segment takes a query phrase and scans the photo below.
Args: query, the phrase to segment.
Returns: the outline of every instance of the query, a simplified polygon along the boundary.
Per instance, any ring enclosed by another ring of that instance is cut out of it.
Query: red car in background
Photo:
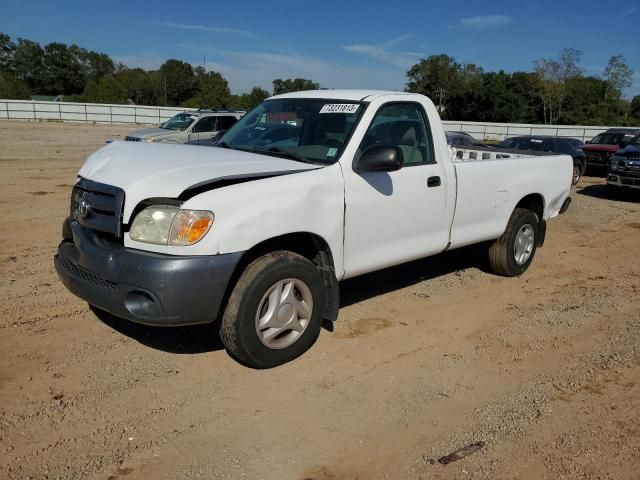
[[[587,171],[590,173],[606,174],[610,158],[615,152],[627,146],[634,137],[640,134],[640,130],[631,128],[612,128],[598,135],[581,147],[584,152],[586,157]]]

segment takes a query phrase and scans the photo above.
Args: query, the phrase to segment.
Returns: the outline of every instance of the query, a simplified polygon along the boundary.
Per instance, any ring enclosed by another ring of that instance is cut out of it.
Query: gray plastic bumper
[[[54,263],[60,279],[69,290],[92,305],[125,319],[149,325],[172,326],[214,322],[218,317],[229,282],[243,252],[222,255],[202,256],[176,256],[160,254],[126,248],[118,243],[107,241],[75,222],[66,221],[63,228],[66,239],[59,246]]]

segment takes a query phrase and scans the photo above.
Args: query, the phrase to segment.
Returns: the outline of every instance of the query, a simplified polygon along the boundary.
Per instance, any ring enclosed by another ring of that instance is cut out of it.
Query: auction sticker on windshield
[[[320,114],[325,113],[347,113],[351,114],[356,112],[360,105],[358,104],[325,104],[319,112]]]

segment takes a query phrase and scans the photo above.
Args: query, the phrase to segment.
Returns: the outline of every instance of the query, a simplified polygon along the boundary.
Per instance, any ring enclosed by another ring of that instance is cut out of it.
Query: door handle
[[[441,180],[440,176],[431,176],[433,177],[429,177],[427,181],[427,186],[430,187],[437,187],[441,185]]]

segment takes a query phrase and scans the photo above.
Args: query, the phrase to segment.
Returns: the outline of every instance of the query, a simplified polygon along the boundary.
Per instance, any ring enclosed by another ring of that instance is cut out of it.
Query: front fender
[[[172,247],[173,253],[183,255],[209,255],[246,251],[261,242],[293,232],[308,232],[319,236],[325,240],[333,253],[337,277],[342,278],[343,269],[344,182],[340,165],[336,164],[327,167],[268,178],[263,178],[213,189],[192,197],[181,206],[185,209],[212,210],[215,216],[214,224],[210,232],[197,244],[187,247]]]

